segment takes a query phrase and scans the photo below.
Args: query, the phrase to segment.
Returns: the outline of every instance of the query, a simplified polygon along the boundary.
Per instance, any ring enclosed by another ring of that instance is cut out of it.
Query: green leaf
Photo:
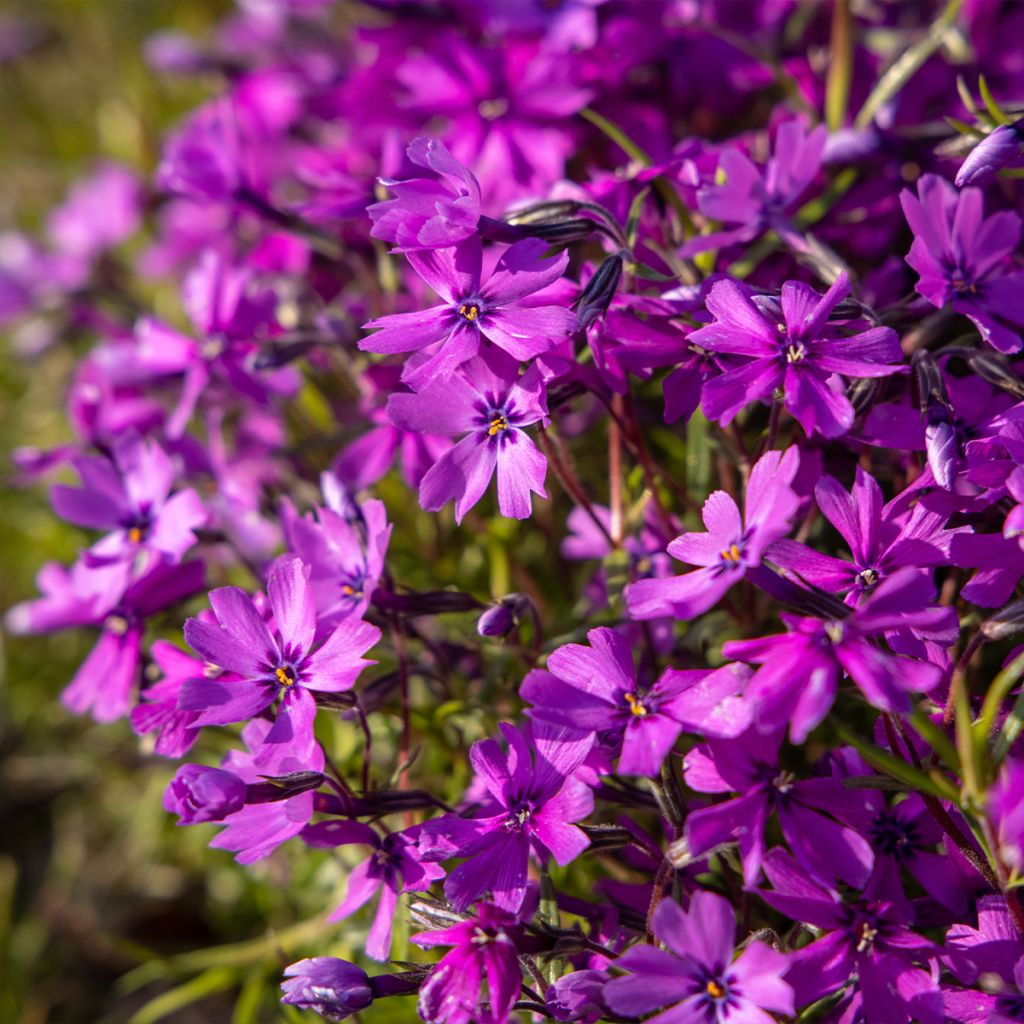
[[[980,139],[985,137],[985,133],[975,125],[971,125],[952,117],[946,117],[944,118],[955,130],[961,134],[974,136]]]
[[[930,717],[919,710],[915,710],[908,718],[908,722],[929,745],[934,752],[942,759],[948,769],[956,775],[961,775],[960,757],[954,745],[945,733]]]
[[[205,997],[233,988],[236,983],[235,973],[227,968],[211,968],[192,979],[158,996],[144,1005],[129,1020],[128,1024],[153,1024]]]
[[[581,116],[600,130],[623,150],[630,158],[639,162],[646,166],[650,166],[652,161],[649,155],[636,143],[616,124],[590,108],[583,108],[580,112]]]
[[[625,234],[628,247],[632,251],[636,244],[640,218],[644,204],[650,192],[650,186],[645,186],[636,196],[630,205]]]
[[[994,98],[990,90],[984,75],[980,75],[978,84],[980,93],[983,101],[988,112],[997,125],[1007,125],[1011,123],[1011,119],[1004,112]]]
[[[829,131],[834,132],[841,128],[845,120],[852,78],[853,24],[850,9],[850,0],[833,0],[830,46],[830,57],[826,82],[825,116]]]

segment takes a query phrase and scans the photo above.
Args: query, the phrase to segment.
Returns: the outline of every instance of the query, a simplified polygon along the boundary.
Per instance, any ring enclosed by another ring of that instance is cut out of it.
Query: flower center
[[[720,558],[725,562],[734,565],[738,565],[742,556],[742,552],[739,546],[735,542],[728,547],[720,552]]]
[[[510,813],[503,823],[506,830],[511,831],[520,831],[531,816],[531,811],[529,807],[519,807]]]
[[[480,306],[475,302],[470,301],[462,303],[459,308],[459,315],[468,321],[476,321],[479,317],[481,313]]]
[[[705,989],[706,994],[714,1000],[723,1000],[728,995],[728,988],[718,980],[714,979],[708,979]]]
[[[880,576],[879,572],[874,568],[866,568],[857,574],[857,579],[860,584],[865,587],[873,587],[878,583]]]
[[[499,433],[508,429],[509,425],[507,418],[503,413],[496,413],[491,420],[488,429],[489,436],[493,437]]]
[[[824,623],[824,631],[829,641],[834,644],[840,643],[843,639],[845,635],[845,627],[841,621],[831,621]]]
[[[797,342],[795,343],[790,343],[786,349],[786,359],[788,363],[793,364],[801,362],[804,360],[807,354],[805,346],[801,343]]]
[[[144,532],[142,528],[138,526],[132,526],[128,532],[128,538],[130,543],[134,545],[140,544],[144,536]]]
[[[870,923],[865,922],[860,925],[859,932],[859,941],[856,950],[859,953],[865,953],[869,951],[874,941],[878,935],[878,929],[873,927]]]
[[[640,699],[633,694],[626,692],[625,699],[630,708],[632,715],[636,717],[644,717],[649,714],[649,710]]]
[[[295,682],[295,676],[294,672],[290,666],[278,667],[275,671],[275,675],[277,679],[282,686],[292,686]]]

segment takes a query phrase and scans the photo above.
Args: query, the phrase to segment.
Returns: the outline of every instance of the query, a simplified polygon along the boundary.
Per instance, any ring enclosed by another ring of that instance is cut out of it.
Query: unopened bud
[[[979,628],[980,634],[990,642],[1003,640],[1024,631],[1024,600],[1018,600],[1008,605],[984,621]]]
[[[956,176],[955,182],[958,187],[982,185],[1001,169],[1020,165],[1024,156],[1024,118],[1011,124],[998,126],[975,146],[965,159]]]
[[[574,304],[577,314],[580,329],[585,331],[601,316],[606,312],[617,291],[623,271],[624,262],[621,254],[612,254],[603,261]]]

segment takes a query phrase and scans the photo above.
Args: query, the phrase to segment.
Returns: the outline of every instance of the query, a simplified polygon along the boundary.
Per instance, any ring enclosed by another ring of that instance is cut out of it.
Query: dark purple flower
[[[395,243],[395,251],[410,251],[442,248],[456,245],[476,232],[481,212],[479,183],[467,168],[454,159],[440,140],[422,137],[413,140],[408,147],[408,156],[413,164],[436,172],[440,179],[413,179],[402,181],[382,179],[382,183],[391,190],[395,198],[371,205],[366,210],[374,222],[371,236]]]
[[[302,960],[290,965],[284,972],[285,980],[282,984],[282,1002],[313,1011],[330,1020],[340,1021],[370,1006],[374,998],[367,975],[358,967],[346,961],[331,957],[317,957]]]
[[[237,775],[223,770],[195,764],[185,764],[180,767],[166,789],[163,802],[164,809],[179,816],[179,826],[207,822],[220,822],[227,816],[241,810],[245,803],[246,785]]]
[[[798,468],[798,448],[792,447],[785,452],[769,451],[752,468],[746,491],[745,522],[733,498],[723,491],[712,492],[703,507],[703,520],[708,532],[683,534],[668,545],[668,553],[681,561],[701,566],[699,570],[676,577],[642,580],[629,586],[625,593],[628,610],[632,618],[647,619],[667,614],[686,620],[703,613],[717,603],[731,587],[760,566],[765,550],[790,530],[790,519],[797,509],[798,499],[790,487]]]
[[[565,1022],[580,1022],[584,1024],[595,1024],[607,1015],[608,1011],[603,998],[603,991],[609,980],[608,972],[601,970],[588,969],[573,971],[557,979],[545,992],[545,1003],[555,1020]]]
[[[929,691],[939,684],[944,673],[939,666],[916,658],[901,657],[885,651],[872,640],[878,634],[903,628],[937,630],[956,617],[954,609],[932,606],[934,584],[913,567],[898,570],[876,588],[875,592],[850,615],[830,620],[782,615],[791,632],[757,639],[727,642],[723,647],[724,656],[761,664],[747,687],[747,697],[754,702],[757,719],[765,728],[789,724],[791,742],[802,743],[810,731],[825,718],[834,701],[838,684],[845,672],[873,706],[900,713],[910,709],[909,693]]]
[[[598,628],[588,632],[589,647],[570,643],[555,650],[547,660],[548,671],[531,670],[520,688],[520,697],[534,705],[528,712],[532,720],[597,734],[609,732],[622,736],[622,749],[618,764],[619,773],[655,776],[682,730],[723,737],[739,735],[750,723],[750,709],[740,696],[748,674],[731,665],[714,672],[708,670],[686,671],[667,669],[651,687],[641,687],[637,680],[630,643],[624,636],[608,628]]]
[[[575,329],[575,315],[563,306],[526,304],[521,301],[560,279],[568,263],[567,252],[546,259],[547,243],[529,238],[508,247],[487,283],[481,284],[481,245],[475,237],[449,249],[410,252],[406,255],[415,270],[442,299],[442,304],[420,312],[389,315],[371,321],[364,326],[378,332],[360,340],[360,349],[378,353],[389,353],[430,350],[407,362],[401,378],[415,390],[423,390],[432,380],[448,380],[456,369],[477,355],[483,345],[500,349],[519,361],[527,361],[552,348]]]
[[[344,920],[365,904],[379,891],[380,901],[366,941],[366,954],[383,962],[389,958],[392,941],[392,924],[399,894],[403,892],[429,890],[432,882],[444,877],[444,871],[438,864],[422,862],[417,846],[417,828],[391,833],[382,837],[369,825],[354,821],[335,821],[321,822],[307,826],[300,835],[309,846],[327,848],[351,844],[363,844],[373,848],[370,857],[350,871],[346,898],[328,917],[329,922]]]
[[[901,371],[902,351],[896,333],[889,327],[873,327],[848,337],[839,337],[828,321],[838,303],[850,292],[847,276],[842,273],[823,296],[801,282],[789,281],[782,286],[781,301],[747,294],[734,280],[721,280],[712,287],[706,302],[716,321],[691,333],[689,342],[724,358],[724,373],[705,382],[702,403],[705,415],[726,425],[751,401],[769,401],[778,389],[783,393],[785,407],[809,436],[820,434],[829,438],[842,436],[853,426],[854,410],[845,392],[842,377],[862,378],[885,377]],[[732,358],[745,357],[738,366]]]
[[[783,978],[788,968],[786,957],[758,940],[747,944],[734,962],[735,922],[732,905],[724,897],[703,890],[693,894],[686,912],[671,897],[662,900],[654,911],[651,926],[655,936],[667,949],[646,945],[633,945],[613,965],[631,973],[626,977],[613,979],[604,989],[604,1000],[614,1012],[635,1018],[671,1004],[672,1008],[650,1019],[665,1024],[771,1024],[775,1020],[767,1011],[789,1014],[794,1012],[793,991]]]
[[[420,844],[426,859],[437,861],[455,857],[466,858],[447,878],[444,891],[451,905],[461,911],[489,891],[498,907],[511,912],[519,911],[526,897],[529,856],[531,849],[544,861],[553,858],[561,867],[573,861],[590,843],[585,833],[572,824],[588,816],[593,807],[592,791],[573,776],[592,746],[592,737],[575,731],[538,724],[527,734],[503,722],[499,727],[509,746],[506,754],[493,738],[473,744],[469,760],[490,797],[480,817],[466,818],[449,815],[425,823]]]
[[[299,558],[281,558],[269,574],[268,593],[275,624],[273,633],[249,596],[238,587],[221,587],[210,592],[210,602],[218,624],[191,617],[185,624],[185,639],[204,659],[241,677],[238,681],[202,679],[185,682],[179,696],[179,709],[198,713],[195,725],[219,725],[246,720],[270,706],[279,696],[305,694],[312,690],[335,693],[350,689],[363,669],[373,663],[359,656],[379,641],[379,629],[355,617],[344,618],[320,646],[315,646],[317,618],[309,571]]]
[[[839,780],[828,778],[799,779],[779,766],[782,732],[762,733],[755,727],[733,740],[712,740],[690,752],[684,761],[687,786],[700,793],[738,792],[737,798],[689,812],[684,828],[688,852],[697,857],[731,841],[738,842],[747,886],[756,884],[766,849],[765,831],[772,813],[777,814],[784,836],[804,869],[812,876],[833,884],[837,878],[859,887],[867,883],[874,859],[870,843],[861,835],[833,820],[857,809],[862,801],[859,792],[847,790]]]
[[[986,341],[1001,352],[1019,352],[1024,324],[1024,272],[1007,269],[1008,257],[1015,251],[1020,237],[1021,221],[1015,213],[1005,210],[984,218],[982,190],[970,187],[959,191],[950,183],[934,175],[925,175],[918,181],[918,196],[905,189],[901,194],[902,207],[915,237],[906,261],[921,277],[915,289],[939,309],[950,302],[954,310],[970,318]]]
[[[531,516],[531,492],[546,498],[544,484],[547,462],[522,428],[543,419],[547,413],[541,375],[535,366],[520,377],[496,374],[482,359],[478,359],[444,382],[435,382],[417,394],[395,394],[388,402],[388,414],[397,427],[429,434],[468,434],[437,461],[420,482],[420,505],[432,512],[454,499],[456,522],[461,522],[467,511],[477,503],[497,472],[499,510],[507,517],[521,519]]]

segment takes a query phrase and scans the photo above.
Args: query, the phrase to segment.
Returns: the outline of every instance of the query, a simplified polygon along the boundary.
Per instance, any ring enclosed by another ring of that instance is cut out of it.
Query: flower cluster
[[[270,0],[241,4],[210,41],[161,36],[148,53],[158,72],[218,77],[221,89],[167,136],[153,182],[111,165],[76,186],[49,221],[46,241],[12,233],[0,250],[0,317],[15,333],[32,322],[38,358],[91,331],[68,385],[66,446],[14,453],[24,483],[52,478],[53,512],[82,531],[78,559],[41,568],[38,595],[7,612],[12,633],[91,629],[97,641],[61,698],[70,711],[129,721],[149,753],[182,759],[163,800],[180,824],[219,829],[209,844],[250,865],[288,843],[323,865],[323,909],[366,953],[358,965],[311,950],[284,972],[283,1001],[337,1021],[394,998],[429,1024],[504,1024],[522,1011],[555,1021],[764,1024],[781,1018],[851,1024],[1024,1022],[1024,754],[1016,636],[1024,621],[1024,262],[1020,248],[1022,119],[1005,113],[1024,88],[1009,30],[1021,34],[1020,12],[982,5],[741,4],[596,0],[341,4]],[[177,325],[144,310],[132,274],[177,294]],[[106,273],[144,230],[133,273]],[[232,748],[215,762],[209,732],[229,725]],[[394,957],[403,970],[366,972]]]

